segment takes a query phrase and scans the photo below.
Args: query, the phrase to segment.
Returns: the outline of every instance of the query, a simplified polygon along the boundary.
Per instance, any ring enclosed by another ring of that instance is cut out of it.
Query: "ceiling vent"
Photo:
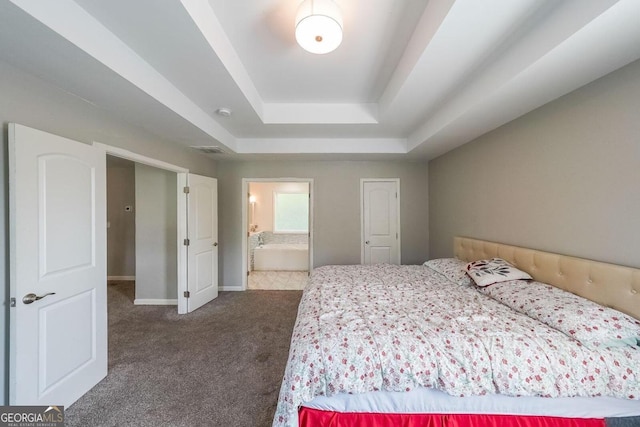
[[[191,146],[191,148],[208,154],[222,154],[226,153],[224,149],[222,147],[218,146]]]

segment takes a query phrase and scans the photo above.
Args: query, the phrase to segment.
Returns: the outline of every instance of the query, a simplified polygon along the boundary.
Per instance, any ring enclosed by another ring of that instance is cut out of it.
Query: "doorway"
[[[107,156],[107,278],[109,286],[125,291],[128,297],[133,296],[132,303],[136,305],[177,305],[178,283],[177,261],[178,253],[177,236],[178,232],[177,215],[177,173],[112,156]]]
[[[245,230],[243,241],[243,289],[278,290],[300,290],[305,288],[312,265],[313,212],[312,205],[312,180],[306,179],[280,178],[282,179],[243,179],[243,223]]]
[[[176,240],[177,300],[177,308],[178,314],[190,313],[216,297],[218,293],[218,256],[217,179],[189,173],[189,170],[181,167],[120,148],[94,142],[93,147],[105,155],[116,157],[134,162],[142,168],[148,168],[165,174],[165,179],[173,183],[175,177],[177,184],[172,196],[167,192],[167,200],[172,197],[176,198],[177,211],[176,215],[177,223],[176,232],[172,238]],[[151,297],[146,303],[153,304],[167,304],[166,298],[155,302]],[[195,274],[188,275],[188,271],[191,269]],[[194,187],[190,193],[190,186]]]
[[[196,240],[209,239],[211,266],[209,287],[217,291],[217,241],[217,193],[216,179],[187,174],[188,170],[125,150],[98,143],[90,145],[10,122],[9,127],[9,169],[10,223],[12,234],[10,240],[10,293],[12,304],[9,342],[10,378],[9,400],[12,405],[48,404],[53,401],[69,406],[107,375],[106,190],[106,155],[112,155],[173,172],[177,183],[172,196],[177,202],[178,228],[172,240],[177,240],[178,313],[185,313],[198,307],[187,302],[190,293],[187,284],[187,261],[200,253],[187,250],[189,239],[187,229],[194,229],[191,217],[187,221],[187,204],[197,203],[195,220],[202,225],[206,219],[200,213],[210,213],[210,224],[196,229]],[[191,180],[207,180],[208,193],[198,185],[196,198],[186,196]],[[198,281],[194,294],[203,291],[202,281]],[[208,209],[202,204],[208,200]]]

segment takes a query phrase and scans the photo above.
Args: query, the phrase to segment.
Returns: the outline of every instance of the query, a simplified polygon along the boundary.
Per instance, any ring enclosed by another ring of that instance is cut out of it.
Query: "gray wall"
[[[625,67],[489,133],[472,142],[429,162],[430,250],[431,257],[452,256],[452,239],[454,235],[470,236],[636,267],[640,267],[640,60]]]
[[[135,299],[177,299],[177,174],[172,172],[143,165],[135,164],[135,196],[136,204],[135,209],[136,235],[136,274]]]
[[[218,166],[219,201],[220,267],[220,285],[227,287],[240,287],[242,283],[242,220],[241,216],[242,202],[247,199],[242,197],[242,178],[314,178],[314,266],[333,264],[360,264],[360,178],[400,178],[401,194],[401,252],[403,264],[422,263],[428,258],[428,237],[427,168],[424,162],[408,162],[292,161],[252,161],[248,162],[220,162]]]
[[[125,206],[135,207],[135,171],[133,162],[107,156],[107,220],[109,224],[107,231],[107,276],[112,277],[135,276],[135,209],[125,211]]]
[[[7,151],[8,123],[14,122],[77,140],[86,143],[96,141],[128,149],[141,154],[188,168],[193,172],[208,176],[215,176],[216,169],[214,161],[175,144],[147,131],[129,124],[123,118],[114,116],[103,110],[63,91],[40,79],[20,71],[0,60],[0,121],[2,128],[0,135],[0,195],[3,204],[0,210],[1,231],[4,243],[0,247],[0,275],[5,279],[5,291],[2,297],[3,312],[0,316],[0,341],[5,349],[0,353],[0,376],[0,402],[6,403],[8,398],[8,352],[7,335],[8,313],[7,305],[9,290],[8,265],[8,178]]]

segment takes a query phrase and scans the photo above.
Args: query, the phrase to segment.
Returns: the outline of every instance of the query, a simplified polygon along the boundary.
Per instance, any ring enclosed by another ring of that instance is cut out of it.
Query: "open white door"
[[[10,364],[10,405],[70,405],[107,375],[106,262],[105,254],[106,240],[106,205],[105,152],[88,145],[15,124],[9,124],[11,253]]]
[[[399,223],[399,182],[395,180],[362,180],[362,198],[363,260],[363,264],[375,264],[379,263],[400,264]]]
[[[187,229],[188,236],[187,263],[187,312],[193,311],[217,297],[218,293],[218,227],[217,198],[217,180],[212,178],[192,174],[188,174]]]

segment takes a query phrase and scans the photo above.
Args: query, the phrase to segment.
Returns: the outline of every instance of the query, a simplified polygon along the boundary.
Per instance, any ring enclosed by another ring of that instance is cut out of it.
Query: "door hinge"
[[[250,232],[247,232],[247,237],[250,237]]]
[[[397,200],[398,196],[398,193],[397,192],[395,194]]]
[[[16,299],[15,297],[11,297],[10,300],[10,307],[16,307]]]
[[[190,292],[188,291],[184,291],[184,296],[185,298],[189,298],[190,296]]]
[[[398,239],[398,233],[396,233],[396,239]]]
[[[190,190],[191,189],[187,186],[183,188],[183,192],[186,194],[189,194]]]
[[[187,237],[187,239],[184,239],[183,243],[185,246],[189,246],[190,245],[190,241]]]
[[[247,276],[250,276],[250,271],[247,271]]]

